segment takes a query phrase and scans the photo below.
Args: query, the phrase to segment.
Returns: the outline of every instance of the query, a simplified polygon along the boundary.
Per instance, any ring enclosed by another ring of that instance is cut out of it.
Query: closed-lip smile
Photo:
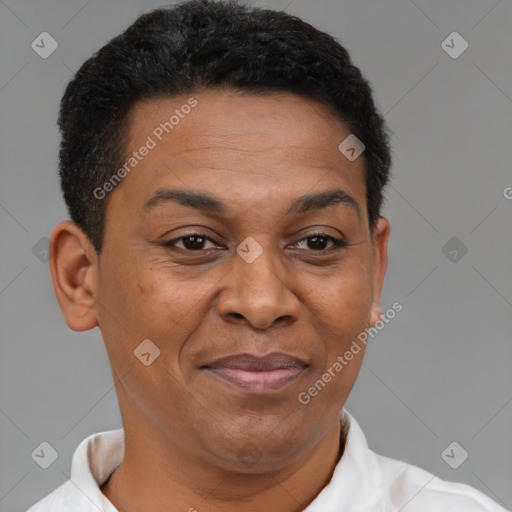
[[[307,365],[298,359],[287,354],[279,352],[273,352],[261,357],[246,353],[237,354],[219,359],[202,367],[202,368],[244,390],[255,393],[265,393],[278,391],[297,378],[305,369]]]

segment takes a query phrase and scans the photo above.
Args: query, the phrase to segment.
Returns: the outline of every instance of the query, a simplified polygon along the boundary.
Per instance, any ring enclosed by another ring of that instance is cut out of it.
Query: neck
[[[235,509],[239,512],[253,512],[257,510],[278,510],[282,512],[297,512],[305,509],[329,482],[335,467],[343,453],[348,429],[347,424],[338,422],[316,446],[289,466],[279,470],[260,474],[238,474],[189,460],[184,454],[176,453],[176,448],[157,438],[148,436],[141,439],[129,435],[129,429],[125,428],[125,454],[123,462],[101,489],[103,493],[120,512],[189,512],[200,511],[218,512]]]

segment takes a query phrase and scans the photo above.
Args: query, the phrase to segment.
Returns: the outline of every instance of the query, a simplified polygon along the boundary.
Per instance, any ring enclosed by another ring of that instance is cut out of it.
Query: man
[[[365,332],[382,322],[380,299],[386,268],[390,225],[379,213],[391,162],[385,125],[373,102],[370,86],[342,47],[329,36],[284,13],[204,0],[188,2],[144,15],[83,65],[63,94],[59,122],[62,135],[60,170],[62,187],[72,220],[58,224],[51,237],[51,271],[56,294],[68,326],[78,332],[99,326],[110,358],[124,429],[93,435],[82,442],[74,455],[71,479],[29,510],[32,511],[241,511],[503,511],[501,507],[470,486],[445,482],[416,467],[379,456],[370,451],[356,421],[343,408],[356,379],[365,351]]]

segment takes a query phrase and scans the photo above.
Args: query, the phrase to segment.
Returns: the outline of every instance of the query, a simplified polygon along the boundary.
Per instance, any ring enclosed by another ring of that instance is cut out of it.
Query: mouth
[[[267,393],[281,390],[298,378],[307,367],[305,363],[286,354],[274,352],[263,357],[259,357],[249,354],[239,354],[223,358],[201,368],[241,389],[254,393]]]

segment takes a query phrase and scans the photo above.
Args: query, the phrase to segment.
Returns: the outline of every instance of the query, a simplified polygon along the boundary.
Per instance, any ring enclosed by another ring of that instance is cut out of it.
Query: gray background
[[[503,192],[512,185],[512,32],[512,3],[508,0],[275,0],[249,3],[284,9],[337,36],[372,84],[378,104],[393,132],[394,177],[384,212],[391,221],[390,263],[383,299],[384,310],[400,300],[404,310],[371,341],[363,369],[347,407],[363,427],[371,447],[378,453],[419,465],[442,478],[471,484],[508,508],[512,507],[512,272],[512,202]],[[66,216],[56,174],[58,139],[55,122],[62,90],[85,59],[131,23],[139,13],[162,4],[155,0],[82,0],[6,0],[0,3],[0,39],[1,171],[0,206],[1,243],[0,292],[1,315],[0,402],[1,457],[0,510],[22,511],[68,478],[73,450],[87,434],[121,426],[113,383],[99,330],[76,334],[64,326],[41,249],[54,224]],[[44,471],[32,460],[31,452],[44,440],[60,453],[56,462]],[[456,470],[447,465],[440,453],[455,440],[469,453],[469,458]],[[31,42],[45,30],[57,40],[59,48],[45,60],[31,48]],[[441,42],[453,31],[458,31],[470,46],[455,60],[442,49]],[[454,236],[469,250],[458,262],[442,247]]]

